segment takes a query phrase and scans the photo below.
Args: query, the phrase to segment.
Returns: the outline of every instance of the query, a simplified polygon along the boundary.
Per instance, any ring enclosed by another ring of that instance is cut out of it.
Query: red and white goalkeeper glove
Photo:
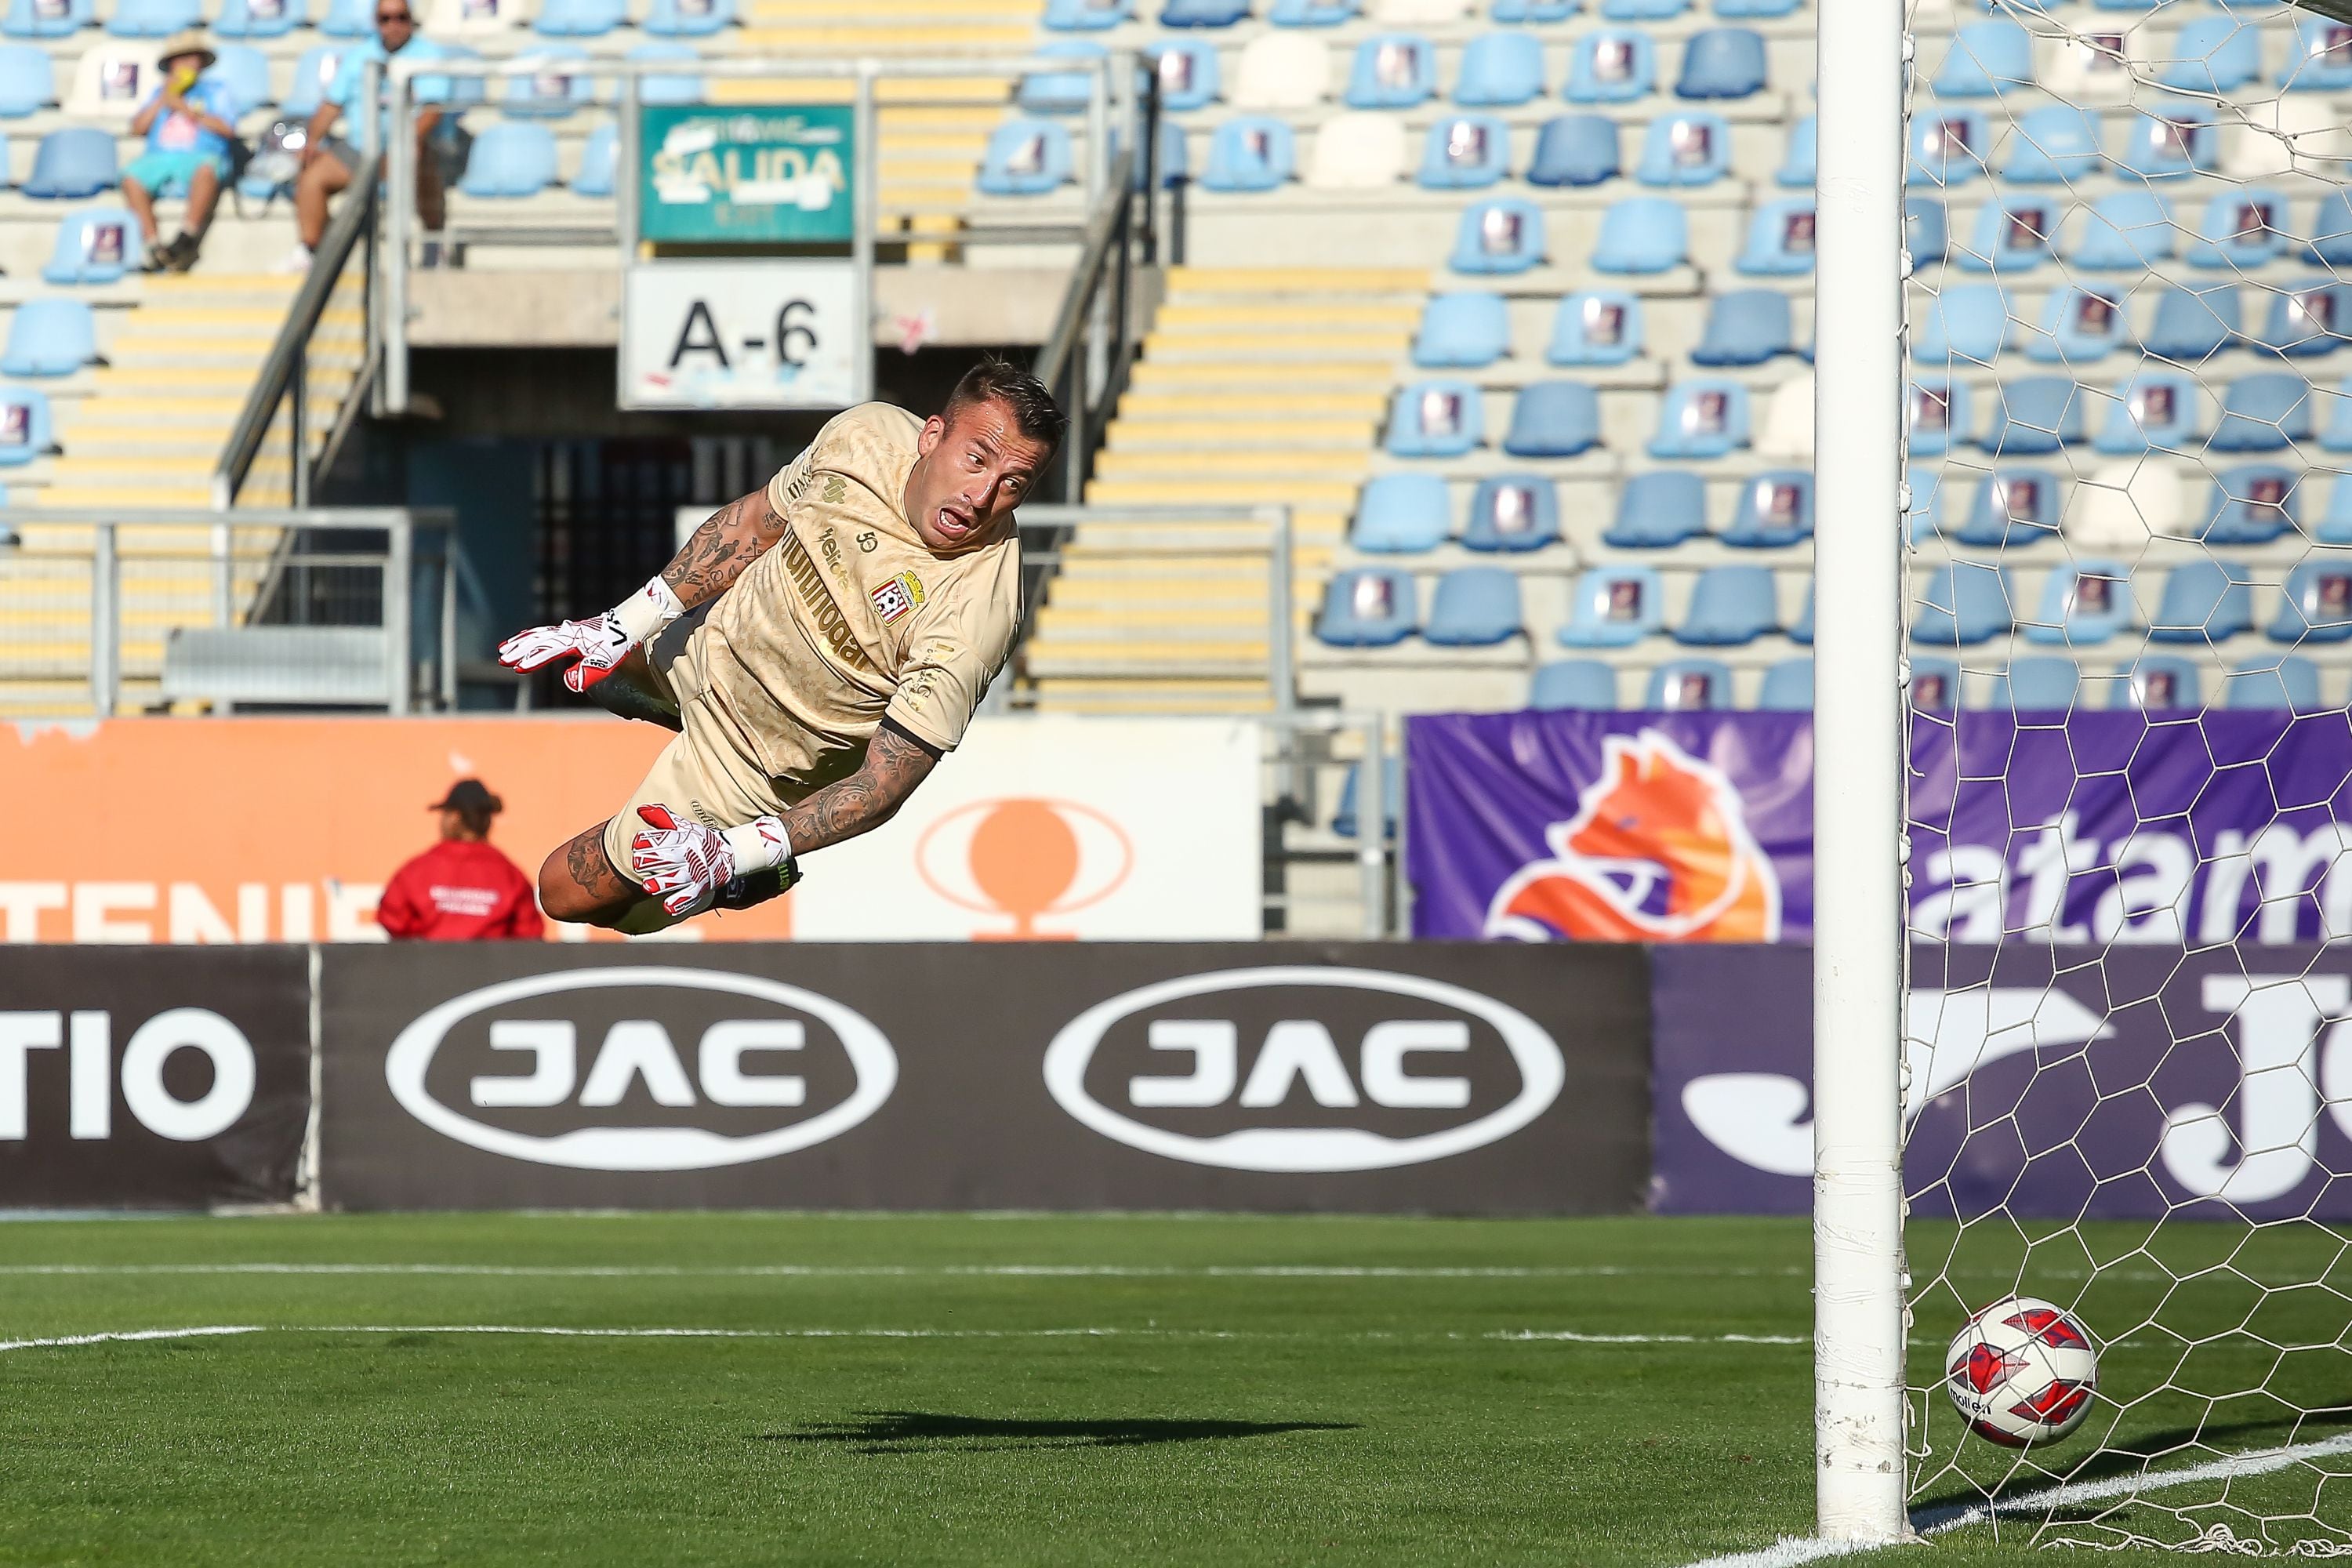
[[[498,655],[500,664],[526,674],[562,658],[576,661],[562,671],[562,683],[572,692],[583,692],[611,673],[635,647],[652,639],[684,613],[684,607],[668,584],[657,575],[619,605],[593,619],[566,621],[518,633],[500,646]]]
[[[710,910],[731,881],[773,868],[781,871],[779,891],[791,888],[800,876],[782,819],[771,814],[733,828],[716,829],[681,819],[665,806],[640,806],[639,816],[646,825],[631,839],[630,869],[648,894],[659,900],[671,918],[684,918]]]

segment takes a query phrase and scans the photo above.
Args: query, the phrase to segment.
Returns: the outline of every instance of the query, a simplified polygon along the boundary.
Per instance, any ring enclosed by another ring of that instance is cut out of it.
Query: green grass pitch
[[[1802,1220],[1465,1221],[1250,1217],[828,1216],[792,1215],[273,1216],[0,1225],[0,1564],[562,1563],[571,1568],[745,1563],[1683,1563],[1808,1532],[1811,1515],[1809,1229]],[[2352,1430],[2352,1413],[2302,1419],[2277,1399],[2209,1401],[2257,1385],[2309,1407],[2352,1405],[2351,1264],[2335,1234],[2099,1226],[2040,1243],[2028,1283],[2063,1300],[2094,1262],[2106,1269],[2084,1307],[2221,1337],[2187,1355],[2163,1333],[2130,1337],[2105,1358],[2106,1387],[2126,1394],[2172,1383],[2183,1391],[2095,1416],[2085,1435],[2047,1458],[2113,1475],[2112,1441],[2162,1450],[2203,1420],[2210,1447],[2155,1461],[2184,1465]],[[2352,1476],[2324,1481],[2309,1467],[2229,1482],[2227,1505],[2189,1516],[2246,1532],[2252,1513],[2304,1514],[2291,1539],[2352,1530]],[[1931,1402],[1929,1499],[1963,1497],[2009,1458],[1970,1439],[1939,1396]],[[2008,1287],[2014,1232],[1970,1234],[1952,1284],[1990,1297]],[[2031,1537],[1976,1528],[1936,1537],[1935,1562],[2012,1561]],[[1934,1289],[1915,1331],[1915,1376],[1930,1375],[1958,1310],[1944,1311]],[[2178,1538],[2189,1526],[2162,1510],[2093,1512]],[[1951,1253],[1951,1231],[1913,1226],[1915,1269]],[[190,1328],[244,1331],[144,1340],[25,1342]],[[691,1331],[676,1334],[488,1333],[493,1328]],[[2158,1494],[2167,1502],[2219,1504],[2219,1482]],[[2268,1345],[2286,1340],[2335,1346],[2328,1355],[2284,1360]]]

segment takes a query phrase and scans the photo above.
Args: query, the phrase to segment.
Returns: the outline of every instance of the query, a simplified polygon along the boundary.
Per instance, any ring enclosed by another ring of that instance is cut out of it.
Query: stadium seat
[[[0,468],[24,466],[56,449],[50,405],[46,395],[31,388],[0,386]]]
[[[345,48],[336,46],[316,46],[304,51],[295,63],[289,91],[278,106],[283,115],[306,119],[316,112],[339,70]]]
[[[1969,23],[1958,29],[1933,79],[1933,93],[1939,99],[1993,97],[2033,85],[2032,39],[2022,26],[2003,16]]]
[[[203,19],[199,0],[118,0],[105,28],[110,35],[121,37],[163,38],[186,28],[200,26]]]
[[[1715,0],[1713,10],[1716,16],[1722,19],[1778,19],[1795,15],[1801,0]]]
[[[1445,480],[1433,474],[1393,473],[1372,477],[1362,489],[1349,542],[1354,549],[1367,553],[1424,553],[1438,547],[1449,536],[1450,506]]]
[[[2222,15],[2196,17],[2185,23],[2168,48],[2158,52],[2167,62],[2158,79],[2161,85],[2188,92],[2221,97],[2255,81],[2261,75],[2261,30],[2252,21],[2224,11]]]
[[[477,134],[458,190],[477,198],[522,198],[535,195],[556,183],[556,143],[552,132],[541,124],[509,121],[492,123]]]
[[[2019,120],[2009,155],[2000,171],[2002,179],[2012,184],[2074,184],[2099,174],[2104,163],[2097,121],[2087,110],[2070,103],[2049,104],[2028,111]]]
[[[71,84],[62,109],[72,119],[124,125],[157,87],[160,76],[155,44],[139,40],[112,40],[84,51],[75,63]]]
[[[647,75],[639,78],[638,95],[640,103],[664,105],[700,103],[706,96],[704,80],[698,70],[690,68],[676,74]],[[642,42],[628,49],[625,58],[636,62],[673,61],[690,67],[698,65],[701,57],[693,46],[682,42],[659,40]]]
[[[2347,483],[2345,476],[2339,475],[2330,484],[2328,504],[2313,531],[2313,537],[2320,542],[2337,545],[2352,543],[2352,483]]]
[[[2331,453],[2352,452],[2352,377],[2334,387],[2328,400],[2328,415],[2325,427],[2319,432],[2318,444],[2323,450]]]
[[[2189,561],[2172,567],[2167,576],[2157,612],[2148,624],[2145,634],[2153,641],[2171,643],[2220,643],[2252,629],[2251,579],[2244,567],[2207,559]]]
[[[563,37],[603,37],[626,22],[626,0],[540,0],[539,9],[531,23],[534,30],[542,36]]]
[[[138,230],[131,214],[126,209],[110,206],[89,209],[68,216],[59,225],[48,260],[40,272],[45,282],[58,285],[111,284],[121,279],[129,265],[136,264]]]
[[[2293,43],[2284,55],[2273,81],[2290,91],[2336,92],[2352,89],[2352,26],[2322,16],[2310,14],[2296,23]]]
[[[0,45],[0,118],[17,119],[30,115],[56,101],[50,58],[47,51],[26,44]]]
[[[1666,21],[1681,16],[1688,8],[1690,0],[1601,0],[1598,14],[1605,19],[1614,21],[1650,22]]]
[[[1212,139],[1209,163],[1202,182],[1207,189],[1222,192],[1257,192],[1276,188],[1291,178],[1294,154],[1293,134],[1287,122],[1263,116],[1244,116],[1220,123]]]
[[[1907,181],[1910,185],[1948,187],[1970,182],[1985,172],[1985,159],[1990,153],[1990,134],[1984,113],[1974,109],[1939,109],[1934,112],[1916,116],[1912,121]]]
[[[1685,43],[1675,94],[1685,100],[1744,100],[1765,90],[1768,79],[1767,52],[1763,36],[1745,26],[1721,26],[1704,29],[1691,35]]]
[[[1958,561],[1937,566],[1931,575],[1911,629],[1914,640],[1924,643],[1967,646],[1987,641],[2011,631],[2013,598],[2007,568],[1972,561]]]
[[[1272,26],[1283,27],[1320,27],[1336,26],[1353,19],[1360,13],[1356,0],[1276,0],[1268,14],[1268,21]]]
[[[1640,299],[1633,293],[1620,290],[1601,290],[1563,297],[1557,310],[1546,353],[1547,363],[1558,366],[1615,365],[1628,363],[1640,355],[1644,339]]]
[[[1356,51],[1344,99],[1349,107],[1359,110],[1400,110],[1416,108],[1434,95],[1435,47],[1428,39],[1412,34],[1384,34],[1366,38]]]
[[[1133,0],[1047,0],[1042,25],[1050,32],[1063,33],[1104,31],[1133,20]]]
[[[1621,172],[1619,133],[1616,122],[1600,114],[1573,114],[1556,117],[1546,123],[1538,134],[1535,150],[1525,177],[1530,184],[1549,187],[1579,187],[1601,184],[1617,177]]]
[[[205,78],[220,83],[241,111],[265,107],[276,102],[268,58],[260,50],[243,44],[225,44],[217,47],[215,63],[204,73]]]
[[[1502,295],[1486,292],[1444,294],[1433,297],[1425,310],[1412,350],[1413,363],[1425,368],[1484,367],[1505,355],[1509,346],[1508,313]]]
[[[1756,707],[1762,711],[1810,711],[1814,704],[1814,682],[1813,661],[1810,656],[1801,656],[1776,662],[1766,669]]]
[[[1068,132],[1058,122],[1026,117],[1003,121],[992,132],[977,178],[978,189],[984,194],[1002,196],[1048,195],[1068,182],[1072,173],[1072,153]]]
[[[2109,287],[2095,289],[2070,288],[2054,290],[2046,301],[2038,328],[2025,336],[2025,357],[2039,363],[2080,365],[2096,363],[2126,343],[2127,321],[2123,305],[2123,290]]]
[[[1946,660],[1915,658],[1910,661],[1910,676],[1907,692],[1911,707],[1917,711],[1951,711],[1957,705],[1959,694],[1960,672],[1958,664]]]
[[[1305,109],[1318,105],[1328,96],[1330,82],[1330,51],[1321,39],[1296,33],[1268,32],[1251,39],[1240,52],[1234,72],[1234,106],[1242,110],[1281,110]]]
[[[1759,205],[1748,224],[1746,244],[1735,262],[1735,269],[1744,276],[1799,276],[1811,274],[1815,265],[1816,208],[1812,197],[1781,199]]]
[[[1663,459],[1700,459],[1722,457],[1748,444],[1749,423],[1748,390],[1736,381],[1710,379],[1677,383],[1667,390],[1660,405],[1657,430],[1646,447],[1650,456]]]
[[[1484,552],[1523,552],[1539,550],[1559,538],[1558,499],[1553,481],[1536,474],[1507,474],[1482,479],[1475,490],[1461,542],[1465,548]]]
[[[1647,33],[1625,28],[1603,28],[1578,39],[1572,47],[1569,75],[1561,94],[1570,103],[1628,103],[1651,94],[1655,85],[1654,48]]]
[[[1905,199],[1905,247],[1916,268],[1943,263],[1948,252],[1947,216],[1942,203],[1929,197],[1913,196]]]
[[[1525,386],[1516,397],[1511,422],[1501,448],[1508,455],[1525,458],[1568,458],[1579,456],[1600,444],[1601,437],[1598,398],[1591,386],[1567,381],[1542,381]]]
[[[1689,250],[1686,212],[1680,203],[1660,197],[1629,197],[1612,204],[1603,214],[1591,264],[1596,271],[1619,275],[1651,275],[1669,271],[1685,263]]]
[[[2189,447],[2199,425],[2201,411],[2199,388],[2193,377],[2177,373],[2152,370],[2134,376],[2122,384],[2093,445],[2099,453],[2118,456],[2133,455],[2154,449],[2182,450]]]
[[[1044,43],[1034,51],[1040,58],[1079,61],[1074,68],[1033,72],[1021,79],[1015,100],[1021,110],[1031,114],[1076,114],[1087,111],[1097,77],[1096,68],[1106,56],[1104,47],[1088,39],[1063,38]]]
[[[2076,479],[2069,497],[2062,529],[2071,544],[2079,549],[2136,552],[2147,551],[2153,538],[2186,538],[2189,526],[2187,486],[2179,469],[2171,464],[2140,456],[2099,465],[2088,476]]]
[[[2211,111],[2198,105],[2168,102],[2162,115],[2143,111],[2130,128],[2116,163],[2119,172],[2146,180],[2171,180],[2214,170],[2218,162],[2219,132]]]
[[[1731,523],[1719,537],[1725,545],[1744,548],[1785,548],[1811,539],[1813,528],[1813,493],[1811,474],[1802,469],[1772,469],[1759,474],[1742,487]]]
[[[1686,646],[1742,646],[1780,628],[1772,569],[1759,565],[1724,565],[1708,568],[1698,574],[1684,619],[1671,631],[1675,640]]]
[[[1330,578],[1314,632],[1319,641],[1337,647],[1390,647],[1412,634],[1419,620],[1414,580],[1409,573],[1389,568],[1355,568],[1339,571]]]
[[[427,35],[444,42],[459,37],[493,37],[526,25],[537,0],[432,0],[421,19]]]
[[[361,40],[374,36],[373,16],[375,7],[371,0],[326,0],[326,11],[317,26],[322,37],[341,40]]]
[[[1148,51],[1159,83],[1162,111],[1182,113],[1203,108],[1215,101],[1220,93],[1221,77],[1218,54],[1213,45],[1201,39],[1173,39],[1156,44]]]
[[[1914,457],[1936,457],[1966,441],[1972,427],[1968,384],[1940,376],[1915,377],[1906,390],[1906,415],[1908,448]]]
[[[2245,375],[2231,384],[2224,397],[2220,418],[2209,440],[2209,449],[2221,452],[2265,452],[2284,450],[2296,442],[2310,439],[2315,394],[2302,375],[2283,371]]]
[[[2192,660],[2174,656],[2149,654],[2119,668],[2109,702],[2110,709],[2144,710],[2151,712],[2193,710],[2200,707],[2200,670]]]
[[[2284,199],[2274,192],[2250,188],[2220,192],[2206,205],[2196,238],[2188,245],[2183,257],[2190,265],[2207,268],[2248,269],[2261,267],[2280,257],[2286,246]],[[2327,220],[2326,204],[2323,202],[2319,216],[2323,224]]]
[[[1655,187],[1699,187],[1712,184],[1725,176],[1730,167],[1731,138],[1730,127],[1720,114],[1693,110],[1651,121],[1635,176],[1643,184]]]
[[[1470,0],[1368,0],[1367,12],[1370,20],[1378,26],[1389,28],[1454,27],[1465,21],[1472,8]]]
[[[733,24],[736,12],[735,0],[652,0],[641,26],[648,35],[659,37],[703,37],[719,33]]]
[[[1578,576],[1571,590],[1570,619],[1558,631],[1558,640],[1564,646],[1578,647],[1622,647],[1633,646],[1660,629],[1663,612],[1663,591],[1659,574],[1652,568],[1612,566],[1588,569]]]
[[[1941,464],[1906,463],[1905,484],[1908,491],[1908,503],[1903,518],[1904,537],[1907,542],[1916,544],[1927,542],[1943,527],[1942,483],[1946,471]]]
[[[2309,660],[2294,655],[2256,657],[2237,664],[2224,679],[2223,707],[2234,710],[2281,710],[2313,713],[2322,708],[2318,668]]]
[[[1524,199],[1507,198],[1476,204],[1465,210],[1459,223],[1456,243],[1448,262],[1455,272],[1475,275],[1508,275],[1527,271],[1543,263],[1546,252],[1544,216],[1540,209]],[[1608,218],[1603,218],[1602,243],[1607,244],[1609,233]],[[1680,207],[1673,207],[1678,218]]]
[[[91,22],[91,18],[80,6],[67,0],[9,0],[4,17],[0,16],[0,34],[17,38],[56,38],[68,37]]]
[[[1782,161],[1774,176],[1775,183],[1783,188],[1810,189],[1815,184],[1817,176],[1817,121],[1815,115],[1808,114],[1797,120],[1790,128]]]
[[[2114,562],[2085,559],[2054,567],[2045,580],[2041,602],[2034,617],[2023,629],[2027,640],[2035,644],[2084,647],[2102,645],[2127,629],[2134,608],[2129,589],[2130,568]]]
[[[2007,668],[1993,675],[1990,684],[1990,705],[1994,710],[2021,712],[2070,712],[2076,704],[2081,675],[2074,659],[2063,655],[2043,655],[2013,658]]]
[[[2064,254],[2074,267],[2089,269],[2142,271],[2174,254],[2175,231],[2168,205],[2160,195],[2149,191],[2126,189],[2102,196],[2085,216],[2074,244]]]
[[[1303,184],[1317,190],[1383,190],[1394,186],[1404,174],[1407,153],[1406,132],[1401,115],[1366,111],[1352,111],[1331,116],[1318,128]]]
[[[10,320],[5,351],[0,351],[0,372],[10,375],[45,377],[68,375],[98,360],[94,312],[85,300],[58,297],[40,297],[18,305]]]
[[[1771,390],[1754,448],[1761,458],[1793,463],[1810,464],[1813,458],[1813,378],[1810,370],[1783,382]]]
[[[1466,567],[1449,572],[1438,581],[1433,595],[1431,611],[1423,631],[1424,640],[1435,647],[1492,647],[1525,634],[1517,576],[1508,569],[1496,567]]]
[[[1748,366],[1766,363],[1781,354],[1794,352],[1789,296],[1772,289],[1742,289],[1714,296],[1701,342],[1690,352],[1693,362],[1705,366]]]
[[[606,121],[598,124],[591,132],[583,147],[577,171],[569,187],[575,195],[602,198],[613,196],[617,172],[617,128],[614,121]]]
[[[2262,346],[2287,358],[2333,353],[2352,333],[2352,287],[2324,277],[2300,279],[2291,287],[2273,294],[2258,341]]]
[[[1385,449],[1393,457],[1423,458],[1461,457],[1479,446],[1483,434],[1483,414],[1479,388],[1465,381],[1426,381],[1400,388],[1394,402]]]
[[[1423,157],[1416,180],[1422,187],[1433,189],[1475,189],[1493,185],[1508,174],[1509,130],[1503,121],[1493,115],[1456,115],[1433,122],[1425,138]]]
[[[1344,776],[1340,792],[1330,826],[1336,837],[1356,838],[1360,829],[1358,805],[1361,763],[1350,763]],[[1403,797],[1403,757],[1391,753],[1384,756],[1382,810],[1384,836],[1394,837]]]
[[[1613,548],[1635,549],[1671,548],[1707,533],[1704,480],[1697,472],[1685,468],[1666,468],[1631,476],[1622,486],[1612,525],[1603,536],[1603,542]]]
[[[2213,479],[2198,538],[2205,545],[2254,545],[2271,542],[2297,528],[2301,504],[2296,472],[2275,464],[2244,464],[2224,470]]]
[[[2233,285],[2210,285],[2195,288],[2176,284],[2165,287],[2142,347],[2151,356],[2195,365],[2231,346],[2242,330],[2240,290]]]
[[[2352,564],[2338,561],[2306,561],[2295,566],[2288,575],[2279,608],[2264,632],[2272,641],[2289,645],[2341,643],[2352,639]]]
[[[1493,0],[1488,8],[1488,18],[1498,25],[1549,24],[1570,20],[1581,7],[1582,0]]]
[[[1160,26],[1173,28],[1221,28],[1232,26],[1249,16],[1251,9],[1250,0],[1168,0],[1159,16]]]
[[[1667,661],[1653,670],[1645,695],[1645,709],[1654,711],[1718,710],[1731,707],[1732,679],[1728,668],[1717,660],[1683,658]]]
[[[1454,93],[1454,102],[1465,107],[1514,107],[1527,103],[1544,92],[1545,68],[1541,44],[1533,34],[1517,30],[1487,32],[1471,40],[1463,52]]]
[[[1968,244],[1951,255],[1952,262],[1963,270],[1980,273],[2030,270],[2049,259],[2059,208],[2050,200],[2027,195],[1989,204],[1978,211]]]
[[[2011,323],[2011,308],[2004,291],[1996,283],[1946,286],[1928,302],[1925,320],[1913,340],[1912,358],[1919,364],[1940,364],[1951,360],[1990,366],[2007,345]]]
[[[309,0],[225,0],[211,27],[215,36],[226,38],[267,38],[282,37],[298,27],[309,26]]]
[[[1603,660],[1584,658],[1555,661],[1538,667],[1531,679],[1527,707],[1537,711],[1612,711],[1617,706],[1617,679],[1615,668]]]
[[[1814,643],[1814,608],[1815,595],[1813,579],[1807,577],[1802,609],[1796,622],[1787,628],[1787,635],[1793,643],[1809,647]]]
[[[2027,545],[2055,534],[2060,504],[2059,481],[2049,469],[2004,466],[1986,475],[1977,484],[1965,519],[1953,536],[1958,542],[1974,547],[2002,548]]]
[[[33,168],[19,188],[23,195],[47,199],[82,199],[112,188],[118,184],[115,137],[109,132],[88,126],[68,126],[44,135],[36,151]]]

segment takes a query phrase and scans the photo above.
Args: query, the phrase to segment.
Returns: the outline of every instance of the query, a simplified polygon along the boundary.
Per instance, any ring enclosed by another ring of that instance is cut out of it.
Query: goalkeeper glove
[[[772,814],[724,831],[678,819],[667,806],[640,806],[639,816],[646,825],[631,839],[630,870],[648,894],[659,900],[672,919],[684,919],[721,904],[737,909],[789,889],[800,877],[782,821]],[[772,889],[764,885],[761,873],[775,871]],[[755,897],[745,884],[761,881]]]
[[[500,646],[498,657],[503,666],[526,674],[562,658],[574,660],[562,673],[562,682],[572,692],[583,692],[611,673],[636,647],[651,639],[684,614],[684,607],[668,584],[658,574],[628,598],[594,619],[567,621],[519,632]]]

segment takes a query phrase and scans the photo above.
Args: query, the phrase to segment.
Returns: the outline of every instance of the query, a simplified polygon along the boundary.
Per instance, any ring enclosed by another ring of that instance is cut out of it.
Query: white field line
[[[1038,1278],[1527,1279],[1652,1276],[1748,1278],[1768,1277],[1804,1278],[1803,1269],[1660,1268],[1604,1266],[1493,1267],[1293,1265],[1240,1266],[1140,1266],[1077,1264],[931,1265],[798,1265],[687,1266],[641,1265],[522,1266],[454,1263],[362,1263],[233,1262],[175,1264],[0,1264],[0,1278],[163,1275],[315,1275],[539,1278]]]
[[[190,1327],[100,1332],[0,1342],[0,1352],[89,1345],[104,1342],[173,1340],[189,1338],[250,1334],[265,1331],[261,1325],[212,1325]]]
[[[1567,1342],[1591,1345],[1737,1344],[1796,1345],[1809,1341],[1778,1336],[1586,1333],[1568,1331],[1493,1331],[1485,1332],[1369,1331],[1335,1333],[1318,1331],[1281,1331],[1146,1326],[1088,1326],[1026,1329],[961,1329],[870,1327],[726,1328],[646,1326],[612,1327],[498,1324],[215,1325],[89,1333],[0,1342],[0,1351],[68,1347],[110,1342],[272,1332],[326,1334],[412,1333],[534,1336],[597,1339],[810,1340],[818,1339],[946,1340],[1134,1338],[1206,1340],[1478,1341],[1506,1342]]]

